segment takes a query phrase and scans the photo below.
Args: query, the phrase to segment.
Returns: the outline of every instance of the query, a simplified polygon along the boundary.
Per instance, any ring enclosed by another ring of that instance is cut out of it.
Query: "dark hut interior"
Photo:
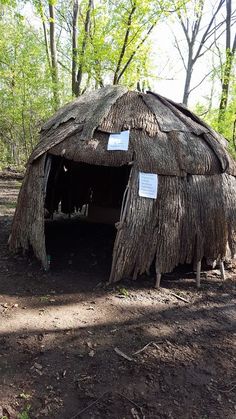
[[[124,203],[125,191],[128,183],[131,165],[123,165],[118,167],[102,166],[72,161],[62,157],[48,154],[45,166],[45,170],[47,181],[45,187],[45,236],[47,253],[50,257],[50,267],[59,270],[61,265],[72,264],[74,269],[91,271],[100,272],[107,276],[112,262],[112,252],[116,235],[115,225],[120,219],[121,208]]]
[[[76,213],[87,217],[89,221],[113,224],[119,220],[123,197],[128,181],[130,171],[130,167],[126,165],[120,167],[100,166],[71,161],[63,157],[49,155],[50,163],[50,168],[46,188],[45,207],[47,217],[53,218],[54,212],[59,212],[70,215]]]

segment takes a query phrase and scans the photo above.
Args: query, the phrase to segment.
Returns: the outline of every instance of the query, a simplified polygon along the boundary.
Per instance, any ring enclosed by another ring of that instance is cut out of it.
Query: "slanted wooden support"
[[[116,282],[114,280],[116,276],[116,272],[117,252],[119,244],[121,234],[121,230],[123,227],[128,207],[130,203],[130,196],[131,192],[130,189],[131,179],[133,168],[131,168],[129,176],[128,184],[127,185],[124,193],[121,207],[120,220],[117,224],[116,222],[116,227],[118,231],[116,237],[114,246],[113,250],[112,261],[112,265],[109,279],[108,283],[111,284],[109,283]]]
[[[153,286],[157,289],[161,288],[160,287],[161,275],[162,274],[157,271],[156,276],[155,286]]]
[[[220,266],[221,278],[223,282],[225,279],[225,274],[224,263],[221,259],[219,265]]]
[[[196,278],[196,282],[197,288],[200,288],[201,272],[201,260],[197,262],[197,269]]]

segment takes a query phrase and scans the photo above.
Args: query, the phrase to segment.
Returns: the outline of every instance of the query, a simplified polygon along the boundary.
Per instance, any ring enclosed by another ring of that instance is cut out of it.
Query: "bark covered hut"
[[[109,86],[93,92],[88,92],[62,108],[43,125],[41,132],[41,139],[30,157],[19,197],[9,241],[11,251],[31,249],[46,269],[48,264],[45,240],[45,209],[51,215],[60,207],[62,212],[69,213],[79,210],[86,204],[89,215],[115,223],[117,229],[110,276],[110,283],[131,275],[136,279],[138,275],[149,271],[151,265],[155,263],[158,286],[162,273],[170,272],[179,264],[196,262],[199,269],[202,258],[223,261],[228,247],[232,257],[235,253],[236,211],[236,164],[228,153],[226,140],[183,106],[152,92],[138,93],[119,86]],[[155,175],[158,185],[156,198],[140,196],[140,173]],[[108,144],[111,133],[129,132],[128,150],[108,149]]]

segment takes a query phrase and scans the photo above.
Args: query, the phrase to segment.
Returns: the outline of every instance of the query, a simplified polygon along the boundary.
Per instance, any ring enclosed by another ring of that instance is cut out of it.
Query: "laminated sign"
[[[158,175],[156,174],[149,173],[139,172],[139,196],[149,198],[156,199],[157,195],[158,185]]]
[[[121,150],[126,151],[128,150],[129,142],[129,130],[125,131],[123,131],[119,133],[111,134],[110,134],[108,142],[107,150],[113,151],[114,150]]]

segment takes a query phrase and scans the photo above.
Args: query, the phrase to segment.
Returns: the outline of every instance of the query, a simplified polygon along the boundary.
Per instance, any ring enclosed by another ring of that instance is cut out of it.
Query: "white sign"
[[[157,195],[158,185],[158,175],[156,174],[149,173],[139,172],[139,196],[149,198],[156,199]]]
[[[113,151],[114,150],[122,150],[126,151],[128,150],[129,142],[129,130],[125,131],[123,131],[119,133],[114,134],[110,134],[108,142],[107,150]]]

